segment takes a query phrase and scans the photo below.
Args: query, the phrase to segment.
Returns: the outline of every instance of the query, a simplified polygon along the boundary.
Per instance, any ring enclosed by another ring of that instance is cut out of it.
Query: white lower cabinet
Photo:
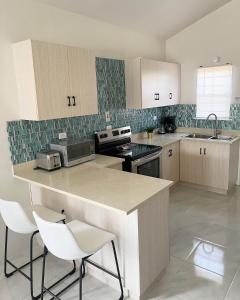
[[[180,163],[180,155],[179,150],[180,146],[179,142],[176,142],[172,144],[167,146],[164,146],[162,151],[161,158],[161,178],[168,180],[174,181],[175,183],[179,181]]]
[[[182,140],[180,144],[180,179],[181,181],[209,187],[217,191],[227,192],[236,182],[237,178],[238,164],[239,155],[238,153],[239,145],[238,141],[231,143],[208,142],[200,141]]]

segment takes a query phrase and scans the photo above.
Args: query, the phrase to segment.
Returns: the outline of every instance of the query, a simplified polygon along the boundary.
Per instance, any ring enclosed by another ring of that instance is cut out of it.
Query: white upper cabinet
[[[97,114],[98,112],[97,89],[96,78],[95,57],[91,50],[87,50],[79,48],[73,47],[68,47],[69,74],[69,79],[71,95],[74,95],[73,98],[75,106],[72,112],[73,116]]]
[[[20,118],[30,120],[43,120],[93,114],[98,113],[97,89],[96,81],[95,58],[91,51],[77,48],[36,41],[29,40],[13,44],[14,57],[20,109]]]
[[[180,88],[180,64],[170,63],[140,58],[126,61],[126,86],[127,108],[133,108],[137,109],[157,107],[179,104]]]

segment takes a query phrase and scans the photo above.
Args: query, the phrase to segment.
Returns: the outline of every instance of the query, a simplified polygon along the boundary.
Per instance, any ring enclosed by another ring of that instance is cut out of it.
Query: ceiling
[[[77,13],[113,24],[125,27],[132,30],[142,33],[146,33],[159,38],[168,38],[185,28],[216,9],[231,1],[229,0],[86,0],[37,0],[72,12]]]

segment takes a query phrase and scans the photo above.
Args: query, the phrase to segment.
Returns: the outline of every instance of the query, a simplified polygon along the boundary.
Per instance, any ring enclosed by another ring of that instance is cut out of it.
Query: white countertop
[[[183,139],[185,139],[193,141],[202,141],[212,143],[224,143],[231,144],[235,142],[240,139],[240,137],[235,135],[234,139],[230,140],[222,140],[208,139],[192,138],[188,138],[187,135],[191,134],[186,132],[184,133],[176,132],[178,133],[164,134],[154,134],[152,138],[148,139],[147,137],[143,137],[140,135],[135,135],[132,140],[135,142],[145,144],[155,145],[164,147],[170,145]]]
[[[155,145],[164,147],[179,141],[188,134],[186,133],[173,133],[169,134],[154,134],[152,138],[150,139],[146,138],[148,137],[144,137],[137,135],[133,136],[132,140],[135,142],[146,144]]]
[[[134,174],[112,169],[107,167],[121,162],[121,159],[98,155],[95,161],[89,162],[70,168],[62,168],[59,170],[49,172],[42,170],[33,170],[32,163],[27,163],[14,168],[14,176],[19,179],[66,195],[75,197],[81,200],[100,206],[128,214],[140,207],[143,203],[156,194],[170,187],[173,183],[170,181]]]
[[[96,159],[88,162],[89,165],[97,167],[101,167],[110,168],[118,164],[121,164],[124,160],[124,159],[113,157],[107,156],[96,154]]]
[[[231,140],[226,140],[216,139],[212,139],[196,138],[192,138],[184,137],[184,139],[194,141],[199,141],[203,142],[216,143],[228,144],[230,145],[239,140],[240,138],[240,137],[235,137]]]

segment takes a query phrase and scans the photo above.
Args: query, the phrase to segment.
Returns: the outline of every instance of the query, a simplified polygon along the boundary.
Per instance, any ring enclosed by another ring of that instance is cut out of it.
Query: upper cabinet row
[[[129,108],[133,108],[137,109],[146,108],[174,105],[179,102],[180,86],[180,65],[178,64],[158,61],[142,58],[137,58],[137,59],[126,61],[126,85],[127,105]]]
[[[32,120],[43,120],[94,114],[98,114],[97,90],[95,64],[95,57],[91,51],[79,48],[60,45],[36,41],[28,40],[14,44],[13,48],[17,83],[18,87],[18,94],[20,102],[21,118]]]
[[[43,120],[94,114],[98,113],[97,81],[96,76],[96,58],[93,51],[80,48],[30,40],[26,40],[13,45],[14,57],[19,100],[20,104],[20,118],[28,120]],[[126,97],[127,108],[139,109],[164,106],[177,104],[179,96],[180,74],[180,66],[176,64],[157,61],[146,59],[138,58],[125,61],[125,75]],[[111,68],[107,72],[110,77],[115,75]],[[98,85],[104,81],[104,78],[99,78]],[[108,88],[107,82],[104,82],[104,90]]]

